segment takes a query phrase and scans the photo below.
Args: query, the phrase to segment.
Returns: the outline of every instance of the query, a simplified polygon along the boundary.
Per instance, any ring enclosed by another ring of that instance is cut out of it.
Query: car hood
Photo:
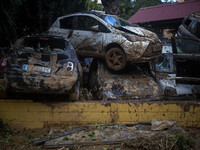
[[[152,38],[158,38],[156,34],[148,30],[144,29],[140,27],[133,27],[127,26],[123,26],[123,28],[133,33],[134,34],[136,34],[140,36]]]

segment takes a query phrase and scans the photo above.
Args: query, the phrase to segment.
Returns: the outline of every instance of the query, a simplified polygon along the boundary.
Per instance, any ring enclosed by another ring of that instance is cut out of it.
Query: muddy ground
[[[194,128],[180,128],[177,124],[173,125],[168,124],[167,126],[163,126],[163,124],[157,128],[157,127],[150,123],[124,124],[113,124],[101,125],[97,124],[89,126],[86,130],[79,131],[72,134],[66,136],[62,136],[51,140],[54,136],[67,131],[68,132],[81,127],[62,126],[62,127],[47,128],[30,130],[15,131],[17,130],[10,130],[9,127],[1,122],[0,131],[0,150],[23,150],[27,149],[31,150],[40,149],[50,149],[48,148],[59,150],[136,150],[188,150],[192,150],[190,149],[199,150],[200,148],[200,129]],[[38,139],[45,139],[43,138],[50,139],[45,142],[38,142]]]

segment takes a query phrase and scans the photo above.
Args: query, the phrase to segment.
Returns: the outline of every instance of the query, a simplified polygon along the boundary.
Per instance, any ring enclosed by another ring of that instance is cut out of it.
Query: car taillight
[[[67,71],[73,71],[74,64],[72,62],[68,62],[67,67]]]
[[[1,62],[1,69],[4,70],[7,68],[7,58],[3,58]]]

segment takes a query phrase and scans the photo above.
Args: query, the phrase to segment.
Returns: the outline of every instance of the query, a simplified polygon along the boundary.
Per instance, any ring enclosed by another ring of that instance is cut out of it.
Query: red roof
[[[149,7],[142,8],[133,15],[128,21],[132,23],[138,23],[154,21],[167,20],[172,19],[183,18],[187,15],[193,13],[200,12],[200,0],[192,0],[190,1],[178,3],[175,3],[160,5]]]

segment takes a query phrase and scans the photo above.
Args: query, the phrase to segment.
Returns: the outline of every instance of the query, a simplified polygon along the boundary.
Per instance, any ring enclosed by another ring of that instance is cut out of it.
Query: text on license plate
[[[27,65],[23,65],[23,70],[26,71],[32,71],[30,70],[40,72],[50,73],[51,72],[51,68],[39,66],[34,66],[30,65],[32,66]]]

